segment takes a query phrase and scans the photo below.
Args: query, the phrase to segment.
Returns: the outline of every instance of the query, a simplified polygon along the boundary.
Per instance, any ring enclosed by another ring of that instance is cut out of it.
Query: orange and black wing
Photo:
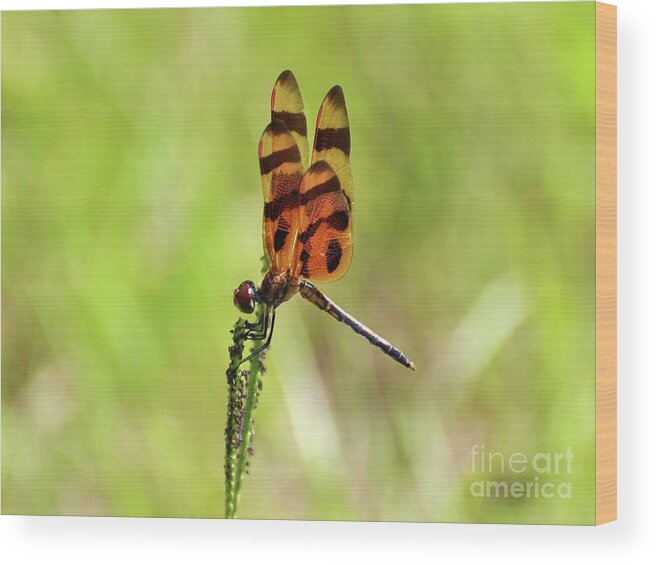
[[[299,197],[299,188],[304,169],[300,150],[294,136],[282,121],[276,120],[269,124],[262,135],[259,145],[259,157],[264,199],[263,242],[265,253],[270,269],[273,273],[280,273],[290,267],[300,220]]]
[[[350,160],[351,143],[348,113],[342,88],[337,85],[332,87],[325,97],[318,113],[312,158],[312,164],[322,160],[328,163],[337,174],[343,191],[349,204],[349,208],[353,209],[354,195],[354,188]]]
[[[299,202],[300,210],[298,242],[294,254],[292,269],[295,275],[319,281],[331,281],[339,279],[349,268],[352,256],[352,236],[354,191],[350,160],[350,125],[344,95],[341,86],[335,86],[326,94],[318,113],[312,157],[312,165],[301,180]]]
[[[298,146],[304,168],[307,169],[309,165],[309,148],[307,134],[307,124],[304,112],[304,105],[298,84],[294,75],[291,71],[287,70],[280,74],[274,86],[271,97],[271,121],[279,120],[283,122],[294,138]]]
[[[335,281],[345,274],[350,265],[352,254],[352,219],[350,203],[342,187],[339,177],[328,162],[321,160],[313,164],[303,177],[300,184],[299,206],[300,210],[300,224],[292,267],[292,274],[297,277],[301,277],[319,281]]]

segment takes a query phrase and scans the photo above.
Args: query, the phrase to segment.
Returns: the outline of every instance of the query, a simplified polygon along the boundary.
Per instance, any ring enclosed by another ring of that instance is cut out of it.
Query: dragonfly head
[[[253,313],[255,306],[255,304],[258,300],[257,290],[255,284],[250,280],[245,280],[240,284],[238,288],[234,290],[233,299],[235,306],[242,312],[248,314]]]

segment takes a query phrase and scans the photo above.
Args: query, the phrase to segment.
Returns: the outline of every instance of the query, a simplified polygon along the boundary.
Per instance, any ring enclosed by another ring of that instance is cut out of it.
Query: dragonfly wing
[[[263,132],[259,145],[259,158],[264,198],[263,244],[267,261],[272,272],[279,273],[290,267],[300,218],[299,199],[299,186],[304,170],[301,154],[296,140],[285,124],[279,120],[273,120]]]
[[[294,138],[298,146],[304,168],[307,169],[309,165],[309,147],[307,135],[307,124],[304,112],[304,105],[298,84],[294,75],[291,71],[287,70],[280,74],[274,86],[271,97],[271,121],[279,120],[283,122]]]
[[[300,210],[298,240],[292,264],[292,273],[297,276],[319,281],[335,281],[345,274],[350,265],[352,254],[352,220],[350,204],[334,169],[325,161],[321,160],[313,164],[303,177],[300,184],[299,206]]]
[[[337,85],[332,87],[323,100],[317,117],[316,128],[312,157],[312,164],[322,160],[327,162],[337,174],[343,191],[351,208],[353,207],[354,197],[354,188],[350,160],[350,153],[351,147],[349,119],[343,91],[341,87]]]

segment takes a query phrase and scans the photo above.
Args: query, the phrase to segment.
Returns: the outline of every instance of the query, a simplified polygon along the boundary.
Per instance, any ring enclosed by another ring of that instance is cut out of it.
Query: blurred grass
[[[332,320],[296,298],[281,309],[256,418],[255,456],[242,493],[240,517],[255,518],[541,522],[591,522],[594,516],[594,3],[568,2],[375,7],[15,12],[2,14],[2,251],[3,255],[2,508],[5,513],[221,517],[228,332],[237,315],[230,292],[243,278],[259,278],[262,200],[256,154],[257,139],[267,122],[270,90],[278,72],[291,67],[300,83],[311,125],[325,91],[337,82],[344,88],[351,117],[356,204],[354,261],[346,278],[322,290],[409,355],[419,368],[413,376]],[[574,500],[477,500],[468,495],[472,444],[508,451],[575,450]]]

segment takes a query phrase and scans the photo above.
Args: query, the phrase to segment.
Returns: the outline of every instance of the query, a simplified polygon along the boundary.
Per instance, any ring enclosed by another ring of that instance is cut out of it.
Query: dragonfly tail
[[[350,327],[353,331],[366,339],[373,345],[401,364],[414,371],[416,370],[414,363],[401,351],[354,318],[330,299],[321,291],[311,283],[305,280],[299,280],[299,291],[300,295],[320,309],[328,313],[334,318]]]

